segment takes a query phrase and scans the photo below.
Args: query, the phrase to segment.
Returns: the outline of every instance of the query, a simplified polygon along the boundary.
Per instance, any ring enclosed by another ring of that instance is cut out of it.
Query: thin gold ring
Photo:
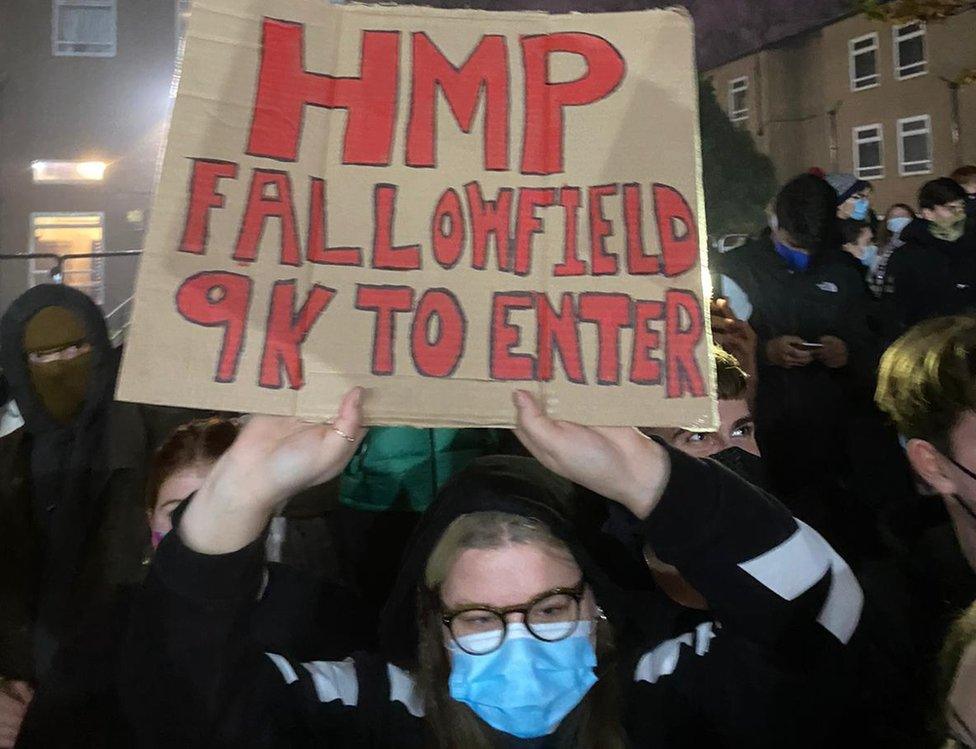
[[[336,433],[348,442],[353,444],[356,440],[356,438],[348,434],[340,429],[334,425],[330,425],[331,430]]]

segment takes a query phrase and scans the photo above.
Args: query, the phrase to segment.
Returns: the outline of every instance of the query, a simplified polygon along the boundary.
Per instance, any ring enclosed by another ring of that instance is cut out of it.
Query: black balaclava
[[[763,458],[755,455],[737,446],[733,446],[725,449],[708,457],[724,466],[758,488],[771,493],[773,489],[767,473]]]
[[[30,460],[30,489],[33,513],[40,535],[39,586],[34,627],[35,676],[42,676],[69,624],[84,603],[78,583],[102,512],[97,495],[107,476],[103,438],[115,383],[116,363],[102,313],[90,298],[78,290],[59,285],[42,285],[32,288],[15,300],[0,319],[0,364],[7,378],[10,394],[16,400],[25,424]],[[66,343],[90,346],[90,352],[54,365],[30,365],[28,349],[43,352],[62,347]]]
[[[68,424],[80,414],[85,404],[87,393],[92,377],[91,365],[93,356],[90,350],[80,353],[85,349],[90,349],[83,321],[71,310],[58,306],[49,306],[41,309],[28,322],[24,329],[23,352],[28,358],[28,368],[32,386],[47,413],[59,423]],[[50,361],[32,361],[32,358],[48,358],[52,352],[59,352],[63,355]],[[63,354],[72,354],[69,358]]]

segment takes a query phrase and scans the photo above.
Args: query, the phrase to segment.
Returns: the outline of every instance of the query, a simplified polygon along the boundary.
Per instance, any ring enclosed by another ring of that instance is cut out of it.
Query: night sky
[[[551,12],[582,11],[617,11],[676,5],[684,5],[690,9],[696,21],[699,52],[699,68],[705,69],[729,60],[756,47],[788,36],[842,14],[850,9],[853,0],[412,0],[413,4],[417,3],[442,7],[470,7],[500,10],[544,9]],[[410,4],[411,0],[399,0],[402,4]]]

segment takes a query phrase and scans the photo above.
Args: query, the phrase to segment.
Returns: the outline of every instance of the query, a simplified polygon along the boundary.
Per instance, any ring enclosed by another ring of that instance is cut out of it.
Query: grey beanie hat
[[[837,204],[839,205],[843,203],[855,193],[867,187],[868,183],[863,180],[858,179],[855,175],[848,173],[833,173],[824,177],[837,194]]]

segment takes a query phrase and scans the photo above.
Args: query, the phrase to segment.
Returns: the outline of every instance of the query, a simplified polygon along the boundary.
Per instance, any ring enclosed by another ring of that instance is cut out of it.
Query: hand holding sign
[[[362,388],[355,388],[344,395],[337,418],[331,424],[313,424],[295,418],[256,416],[250,419],[232,446],[220,459],[184,514],[180,527],[181,537],[190,548],[203,553],[218,554],[236,551],[254,540],[261,533],[275,509],[280,503],[308,488],[322,484],[338,476],[352,457],[367,432],[362,425]]]
[[[514,397],[518,412],[518,425],[514,433],[537,460],[554,472],[626,507],[638,518],[646,518],[653,510],[667,483],[669,471],[668,457],[663,448],[632,427],[587,427],[569,422],[552,420],[545,415],[533,397],[525,391],[517,391]]]

